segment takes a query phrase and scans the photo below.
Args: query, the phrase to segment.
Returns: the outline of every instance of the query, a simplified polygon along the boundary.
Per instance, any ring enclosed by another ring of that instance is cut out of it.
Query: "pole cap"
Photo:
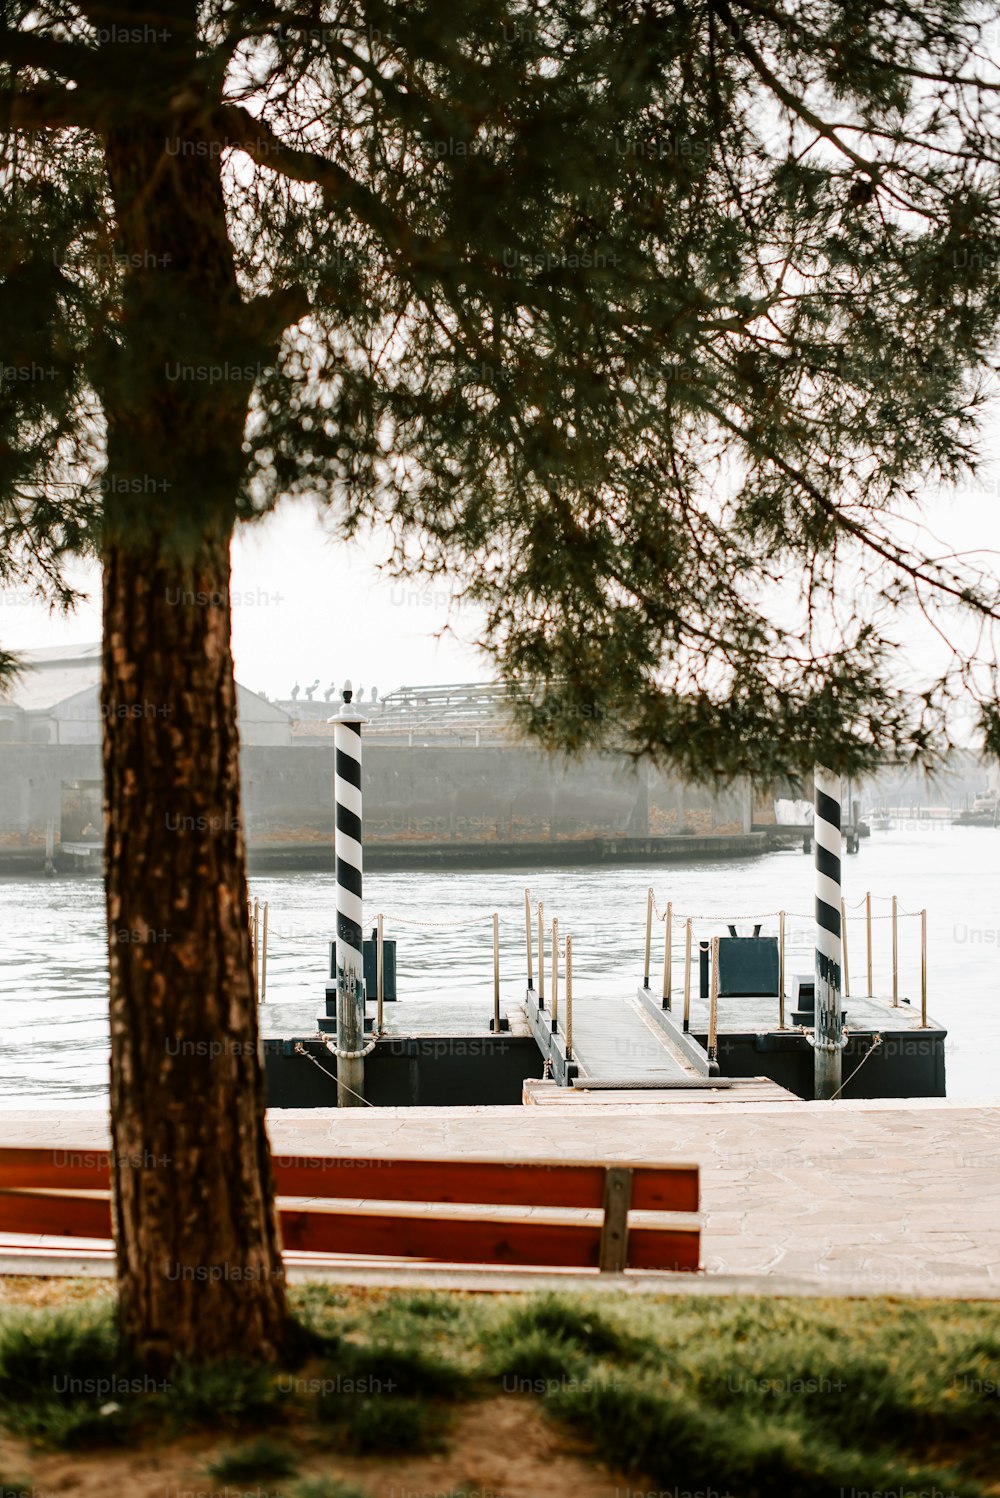
[[[329,723],[356,724],[366,723],[370,720],[352,703],[353,691],[349,678],[344,684],[342,691],[342,707],[338,713],[325,721]]]

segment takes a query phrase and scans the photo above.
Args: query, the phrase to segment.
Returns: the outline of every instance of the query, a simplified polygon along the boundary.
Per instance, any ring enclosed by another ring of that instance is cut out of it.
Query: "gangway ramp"
[[[605,1083],[617,1082],[630,1087],[654,1087],[700,1080],[692,1062],[680,1052],[666,1033],[656,1028],[642,1012],[636,1000],[629,996],[622,1001],[580,996],[574,1003],[574,1050],[580,1069],[581,1079]]]
[[[636,998],[601,991],[577,992],[573,997],[571,1043],[568,1056],[562,1019],[554,1028],[551,1007],[532,989],[527,990],[525,1006],[529,1024],[542,1053],[550,1063],[553,1078],[564,1085],[598,1087],[623,1090],[668,1089],[713,1085],[716,1079],[709,1079],[707,1057],[699,1063],[700,1048],[692,1044],[688,1050],[646,1015]]]

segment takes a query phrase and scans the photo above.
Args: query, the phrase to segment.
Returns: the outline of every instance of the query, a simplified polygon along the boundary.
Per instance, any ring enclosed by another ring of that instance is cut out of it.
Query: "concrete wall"
[[[44,843],[47,823],[52,820],[58,833],[60,823],[61,789],[63,782],[101,779],[100,751],[98,745],[48,745],[2,744],[0,748],[0,847],[16,847]]]
[[[619,757],[590,757],[579,764],[567,764],[525,746],[413,748],[370,744],[365,754],[365,831],[370,842],[439,841],[499,842],[580,839],[596,836],[658,836],[684,830],[694,833],[746,831],[749,825],[749,801],[739,789],[718,794],[679,785]],[[248,746],[242,753],[245,820],[249,844],[329,842],[333,834],[333,744],[317,746]],[[100,780],[100,754],[97,744],[0,745],[0,846],[43,843],[49,817],[59,826],[62,782]]]
[[[368,746],[364,758],[365,835],[367,841],[525,841],[581,839],[600,835],[639,836],[675,833],[749,830],[749,803],[739,789],[721,794],[680,786],[620,757],[592,756],[572,765],[525,746],[439,747]],[[327,744],[280,753],[246,749],[243,758],[245,809],[250,843],[327,840],[333,836],[333,749]]]

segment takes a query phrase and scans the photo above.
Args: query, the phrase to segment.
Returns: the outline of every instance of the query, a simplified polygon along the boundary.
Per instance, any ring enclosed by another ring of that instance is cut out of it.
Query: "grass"
[[[28,1312],[5,1312],[0,1321],[0,1399],[12,1402],[35,1397],[44,1389],[65,1391],[92,1381],[117,1377],[123,1369],[111,1305],[105,1304],[94,1307]]]
[[[318,1379],[317,1418],[332,1434],[338,1449],[363,1455],[378,1451],[424,1453],[438,1451],[444,1446],[448,1421],[443,1402],[469,1397],[470,1370],[419,1345],[410,1322],[410,1307],[389,1308],[389,1315],[374,1315],[369,1328],[370,1341],[336,1340],[334,1355],[325,1363]],[[421,1321],[424,1311],[415,1313]],[[452,1327],[454,1318],[445,1318]]]
[[[120,1351],[111,1304],[106,1303],[63,1310],[5,1313],[0,1320],[0,1402],[3,1406],[3,1422],[14,1432],[51,1446],[80,1448],[125,1443],[131,1433],[137,1411],[134,1403],[121,1401],[121,1391],[132,1392],[134,1372]]]
[[[200,1366],[177,1360],[170,1371],[164,1403],[173,1427],[179,1429],[202,1425],[221,1425],[237,1430],[249,1424],[265,1424],[276,1421],[287,1406],[273,1369],[266,1366],[247,1364],[239,1360],[223,1361]]]
[[[361,1397],[332,1411],[320,1411],[320,1420],[327,1419],[326,1427],[337,1450],[361,1456],[376,1454],[423,1454],[445,1450],[449,1420],[446,1412],[417,1398],[401,1397],[392,1398],[377,1395]]]
[[[841,1498],[841,1489],[941,1492],[959,1498],[989,1498],[1000,1466],[1000,1307],[957,1302],[776,1300],[583,1296],[533,1297],[330,1292],[314,1284],[295,1296],[295,1307],[312,1353],[296,1371],[230,1365],[170,1369],[162,1388],[129,1391],[130,1368],[117,1343],[111,1306],[82,1304],[64,1312],[0,1313],[0,1401],[8,1428],[45,1445],[91,1446],[134,1439],[160,1428],[225,1427],[251,1440],[222,1454],[211,1472],[228,1483],[291,1478],[295,1463],[267,1432],[285,1436],[290,1424],[311,1449],[359,1454],[436,1451],[447,1443],[449,1419],[459,1402],[482,1397],[527,1397],[552,1419],[578,1432],[594,1453],[642,1488],[718,1491],[759,1498],[779,1490],[790,1498]],[[352,1490],[330,1478],[280,1489],[295,1498],[351,1498]]]
[[[215,1479],[226,1483],[278,1479],[294,1475],[299,1464],[291,1451],[265,1435],[240,1446],[222,1452],[207,1468],[209,1475]]]

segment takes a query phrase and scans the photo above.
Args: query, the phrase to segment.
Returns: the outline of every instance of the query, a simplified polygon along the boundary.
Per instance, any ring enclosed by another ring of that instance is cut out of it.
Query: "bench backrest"
[[[279,1206],[284,1247],[309,1253],[370,1254],[458,1263],[540,1265],[603,1269],[698,1269],[700,1236],[696,1225],[655,1222],[631,1227],[629,1212],[694,1213],[699,1205],[698,1167],[691,1165],[652,1165],[647,1162],[605,1164],[559,1161],[507,1162],[466,1157],[444,1160],[274,1155],[272,1161],[279,1198]],[[107,1151],[0,1146],[0,1231],[100,1238],[111,1237],[110,1157]],[[523,1207],[601,1211],[601,1219],[522,1217],[482,1210],[466,1216],[452,1209],[471,1204],[483,1209]],[[429,1203],[432,1212],[376,1212],[346,1202]],[[337,1210],[313,1203],[339,1202]]]

